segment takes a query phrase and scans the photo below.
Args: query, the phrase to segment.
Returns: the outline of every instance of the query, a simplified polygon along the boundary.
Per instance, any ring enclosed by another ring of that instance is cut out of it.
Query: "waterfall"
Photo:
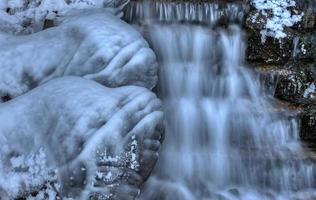
[[[211,25],[220,17],[208,18],[208,23],[200,25],[192,24],[190,19],[207,14],[210,7],[214,8],[212,16],[225,16],[223,10],[215,9],[217,5],[208,4],[178,3],[168,3],[156,2],[151,5],[153,9],[159,9],[150,22],[146,26],[146,35],[158,57],[160,64],[160,94],[163,100],[166,114],[166,138],[158,164],[153,177],[148,182],[141,199],[174,200],[220,200],[224,199],[233,200],[274,200],[315,199],[315,193],[313,189],[316,185],[316,167],[313,161],[313,156],[299,140],[299,125],[296,118],[265,92],[251,68],[246,66],[245,59],[245,40],[241,28],[237,25],[230,25],[227,29],[215,28]],[[131,17],[130,21],[138,21],[145,11],[140,3],[136,4],[130,8],[138,8],[129,11]],[[190,17],[181,18],[187,13],[191,13]],[[192,6],[192,10],[182,9],[187,7]]]
[[[124,19],[131,23],[136,22],[142,22],[150,20],[153,20],[161,22],[185,22],[205,24],[211,25],[221,19],[225,19],[231,21],[237,21],[241,22],[244,16],[244,11],[246,8],[243,4],[239,3],[234,3],[216,4],[205,2],[194,3],[194,2],[180,2],[148,1],[131,1],[126,10]]]

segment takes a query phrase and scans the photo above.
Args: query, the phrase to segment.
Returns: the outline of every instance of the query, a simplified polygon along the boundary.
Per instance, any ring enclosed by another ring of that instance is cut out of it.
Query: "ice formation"
[[[125,199],[124,195],[130,195],[130,191],[136,189],[134,194],[138,195],[138,187],[148,176],[148,162],[152,167],[157,159],[157,142],[160,143],[162,137],[160,129],[162,125],[162,119],[161,104],[155,95],[145,88],[130,86],[115,88],[107,88],[95,82],[75,77],[63,77],[49,82],[21,96],[0,105],[0,140],[1,150],[0,185],[1,197],[11,199],[32,191],[41,187],[47,182],[57,179],[61,185],[60,192],[65,197],[72,197],[76,199],[85,199],[94,192],[98,195],[110,196],[117,195],[115,199]],[[122,185],[117,182],[126,179],[130,185]],[[130,180],[132,175],[136,177],[134,181]],[[44,195],[42,190],[38,195]],[[48,189],[51,194],[55,192]]]
[[[6,96],[15,97],[24,93],[37,86],[54,78],[68,75],[81,76],[98,82],[110,87],[116,87],[126,85],[137,85],[152,89],[157,81],[157,68],[156,57],[154,53],[140,34],[129,25],[113,15],[112,10],[106,9],[90,9],[77,12],[74,11],[57,20],[58,26],[47,29],[33,34],[21,36],[3,35],[0,34],[0,54],[2,61],[0,64],[0,97]]]
[[[300,13],[295,9],[296,3],[294,0],[252,0],[252,3],[259,12],[252,18],[253,22],[258,20],[259,14],[264,16],[266,18],[265,27],[261,32],[262,38],[262,42],[265,42],[266,37],[272,37],[277,39],[281,39],[286,37],[288,35],[284,32],[286,27],[290,27],[297,23],[301,21],[304,13]]]
[[[127,4],[127,0],[64,0],[0,0],[0,31],[4,31],[16,34],[26,34],[41,31],[43,27],[44,20],[54,20],[58,16],[62,16],[69,12],[73,11],[75,9],[85,9],[111,7],[119,9],[119,10]]]
[[[0,54],[1,58],[0,69],[0,96],[5,100],[12,99],[0,105],[0,153],[0,196],[2,200],[11,200],[18,197],[23,197],[29,200],[55,199],[57,195],[65,199],[87,199],[91,196],[101,199],[129,199],[138,195],[140,186],[149,176],[158,158],[158,150],[163,138],[161,103],[154,94],[147,90],[153,88],[157,81],[157,69],[156,56],[142,36],[130,26],[119,19],[122,7],[129,1],[99,0],[0,0]],[[55,26],[42,31],[44,20],[52,20]],[[28,195],[34,191],[38,192],[36,196]]]

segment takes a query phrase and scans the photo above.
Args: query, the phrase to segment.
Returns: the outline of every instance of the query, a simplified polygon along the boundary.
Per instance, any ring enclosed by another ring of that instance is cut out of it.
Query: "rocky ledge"
[[[254,66],[256,70],[265,75],[265,81],[272,85],[274,96],[300,111],[301,131],[301,138],[310,143],[316,143],[316,1],[312,0],[295,0],[295,6],[289,8],[291,14],[301,14],[301,19],[292,26],[284,28],[285,37],[277,39],[272,37],[268,37],[262,42],[262,32],[267,26],[267,19],[273,15],[269,10],[263,11],[258,9],[252,5],[244,21],[244,28],[246,29],[248,42],[247,57],[250,66]],[[259,20],[252,20],[256,18]]]

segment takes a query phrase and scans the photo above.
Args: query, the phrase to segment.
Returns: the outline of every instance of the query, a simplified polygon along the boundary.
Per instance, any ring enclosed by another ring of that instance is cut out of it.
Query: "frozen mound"
[[[63,77],[49,82],[23,95],[1,105],[0,114],[1,123],[0,128],[0,142],[1,146],[0,167],[0,194],[2,199],[12,199],[27,195],[38,190],[42,190],[38,195],[53,198],[57,196],[63,198],[86,199],[90,198],[99,199],[133,199],[138,195],[140,186],[149,176],[158,158],[158,150],[163,139],[161,103],[153,93],[144,88],[129,86],[111,89],[85,79],[72,77]],[[30,195],[28,199],[37,199]]]
[[[100,8],[115,8],[120,11],[128,2],[128,0],[0,0],[0,30],[8,33],[17,34],[28,34],[32,33],[37,32],[43,29],[45,20],[54,20],[58,16],[62,16],[66,13],[73,10],[83,9]]]
[[[6,35],[0,35],[0,54],[2,62],[0,64],[0,97],[6,97],[13,98],[22,94],[52,79],[63,76],[79,76],[96,81],[108,87],[116,87],[126,85],[135,85],[145,87],[151,89],[156,85],[157,79],[157,64],[155,55],[141,35],[129,25],[117,17],[113,15],[113,10],[105,9],[87,9],[89,10],[72,11],[56,20],[57,26],[33,34],[20,36]]]

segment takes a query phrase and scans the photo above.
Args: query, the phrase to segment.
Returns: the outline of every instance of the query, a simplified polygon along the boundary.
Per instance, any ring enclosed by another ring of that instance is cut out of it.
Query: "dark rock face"
[[[307,106],[302,114],[301,119],[301,138],[306,141],[309,142],[313,142],[313,144],[316,140],[316,106],[314,105],[310,106]]]
[[[312,0],[296,0],[296,8],[300,11],[304,12],[304,14],[303,18],[301,22],[297,27],[301,29],[315,29],[316,27],[316,1]]]
[[[309,32],[296,37],[296,45],[294,41],[293,47],[294,45],[293,52],[294,58],[298,60],[302,60],[302,59],[314,62],[316,61],[316,29],[315,32]]]
[[[292,8],[292,13],[302,13],[304,14],[300,22],[291,27],[285,27],[284,33],[286,33],[287,37],[280,40],[268,37],[265,43],[261,43],[261,31],[265,29],[266,22],[268,17],[272,17],[268,10],[266,15],[252,7],[245,20],[244,25],[247,31],[249,46],[247,53],[248,62],[261,62],[277,64],[286,64],[293,56],[297,59],[304,59],[314,61],[316,60],[316,1],[310,0],[301,1],[297,0],[295,8]]]
[[[315,96],[316,92],[314,87],[316,84],[316,77],[315,70],[316,64],[312,64],[308,65],[304,63],[296,63],[291,65],[288,73],[284,75],[280,75],[276,85],[275,96],[280,99],[291,103],[298,104],[312,104],[315,100]]]
[[[271,38],[267,38],[266,42],[264,43],[261,42],[261,35],[259,30],[252,29],[248,29],[247,32],[248,39],[247,58],[248,62],[261,62],[269,64],[271,63],[276,64],[284,64],[291,58],[292,54],[292,39],[288,39],[284,40],[281,42],[278,40]]]
[[[306,75],[302,73],[294,73],[283,77],[278,81],[275,94],[276,97],[283,100],[296,103],[298,101],[303,97],[303,94],[306,88],[304,83]]]

